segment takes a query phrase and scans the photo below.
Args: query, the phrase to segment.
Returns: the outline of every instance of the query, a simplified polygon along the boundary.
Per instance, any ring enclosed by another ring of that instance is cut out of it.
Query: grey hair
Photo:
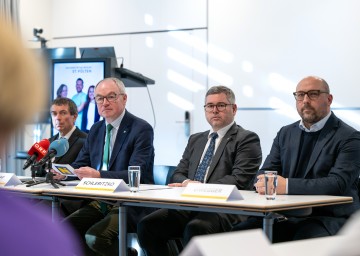
[[[100,81],[96,84],[95,89],[99,86],[98,85],[105,81],[113,81],[118,87],[119,88],[119,92],[122,93],[126,94],[125,86],[123,82],[119,79],[114,77],[108,77],[110,78],[106,78]]]

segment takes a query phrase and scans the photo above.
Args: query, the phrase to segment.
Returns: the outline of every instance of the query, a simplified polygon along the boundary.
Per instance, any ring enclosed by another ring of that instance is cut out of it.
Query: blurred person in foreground
[[[294,93],[297,111],[301,118],[300,120],[281,128],[274,140],[271,150],[258,174],[255,185],[257,193],[264,194],[265,186],[263,171],[268,170],[278,171],[278,185],[276,191],[278,195],[320,195],[349,196],[353,198],[353,203],[340,205],[317,207],[300,210],[295,210],[279,213],[285,215],[285,219],[275,220],[273,232],[273,242],[279,242],[335,235],[353,213],[360,208],[358,192],[358,188],[360,165],[360,133],[337,117],[330,109],[333,99],[329,86],[324,79],[310,75],[299,82]],[[262,218],[251,217],[245,222],[239,223],[233,230],[242,230],[252,228],[262,228]]]
[[[22,45],[21,40],[12,29],[10,25],[1,20],[0,25],[0,88],[1,92],[0,97],[0,155],[4,156],[6,151],[6,147],[11,138],[27,121],[31,120],[37,111],[44,107],[46,94],[45,79],[45,74],[34,58]],[[38,255],[82,255],[77,243],[78,243],[72,231],[67,225],[52,223],[51,215],[48,211],[21,198],[16,197],[14,193],[10,195],[4,190],[0,190],[0,203],[1,207],[0,216],[0,227],[3,234],[0,241],[1,255],[27,255],[31,254]],[[39,237],[42,241],[46,239],[46,243],[39,243]],[[20,246],[15,243],[20,242]]]

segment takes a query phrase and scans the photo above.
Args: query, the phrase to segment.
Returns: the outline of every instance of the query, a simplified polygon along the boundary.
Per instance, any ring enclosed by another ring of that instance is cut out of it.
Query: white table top
[[[229,200],[227,201],[218,199],[181,197],[181,193],[184,188],[171,188],[166,186],[156,185],[140,185],[140,191],[136,193],[132,193],[128,191],[118,192],[112,192],[75,189],[77,182],[72,182],[65,182],[67,186],[56,189],[49,183],[40,184],[30,187],[24,185],[20,185],[13,187],[7,187],[6,189],[22,193],[40,193],[43,195],[66,197],[77,197],[108,200],[114,200],[126,202],[161,203],[162,204],[177,204],[193,206],[216,207],[249,211],[268,212],[311,207],[334,204],[348,203],[352,203],[352,197],[331,196],[321,195],[278,195],[276,200],[266,200],[264,196],[251,191],[239,190],[245,200]]]

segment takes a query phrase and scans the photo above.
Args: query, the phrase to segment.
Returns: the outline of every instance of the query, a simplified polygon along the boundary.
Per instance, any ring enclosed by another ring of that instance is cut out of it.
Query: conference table
[[[119,255],[126,255],[127,236],[126,225],[126,215],[127,207],[151,207],[195,211],[214,212],[263,217],[263,231],[272,242],[272,228],[275,219],[281,216],[282,211],[285,211],[330,205],[352,203],[352,197],[317,195],[277,195],[276,200],[266,200],[264,196],[252,191],[239,190],[243,198],[242,200],[225,200],[205,198],[187,197],[180,195],[184,189],[180,187],[172,188],[160,185],[141,185],[139,192],[133,193],[129,191],[113,192],[76,189],[76,183],[72,182],[63,187],[56,189],[50,184],[41,184],[31,187],[27,187],[22,185],[6,188],[24,196],[42,197],[44,199],[52,200],[53,210],[53,218],[56,219],[58,206],[58,198],[68,198],[66,197],[93,199],[108,202],[119,206]]]

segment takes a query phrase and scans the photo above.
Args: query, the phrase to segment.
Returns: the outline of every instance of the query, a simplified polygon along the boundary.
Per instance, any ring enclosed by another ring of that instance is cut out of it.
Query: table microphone
[[[36,161],[38,161],[45,156],[49,147],[50,143],[51,142],[47,139],[44,139],[39,142],[37,144],[37,142],[32,146],[28,152],[29,157],[28,158],[25,163],[23,167],[23,170],[27,169],[28,167]]]
[[[62,156],[67,152],[69,148],[69,144],[67,139],[63,138],[56,140],[51,143],[49,149],[47,153],[40,161],[35,164],[37,166],[41,166],[54,157],[58,157]]]

